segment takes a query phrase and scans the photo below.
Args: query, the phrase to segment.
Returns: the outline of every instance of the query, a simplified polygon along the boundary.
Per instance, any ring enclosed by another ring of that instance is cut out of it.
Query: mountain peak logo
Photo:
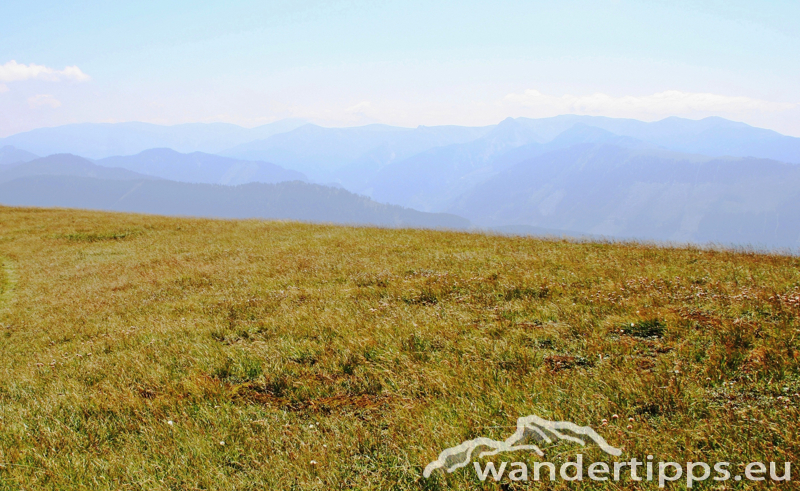
[[[579,426],[573,423],[564,421],[550,421],[533,415],[518,418],[515,432],[504,441],[495,440],[483,437],[476,438],[446,449],[439,454],[438,459],[427,465],[423,473],[424,478],[429,478],[432,472],[439,468],[443,468],[449,473],[466,466],[473,460],[473,452],[482,446],[491,449],[482,451],[476,457],[481,458],[508,452],[524,450],[532,451],[543,457],[544,453],[537,444],[528,443],[532,441],[553,443],[554,438],[573,442],[585,446],[587,441],[579,437],[564,433],[565,431],[588,438],[595,443],[606,453],[615,456],[621,455],[621,449],[609,445],[604,438],[588,426]]]

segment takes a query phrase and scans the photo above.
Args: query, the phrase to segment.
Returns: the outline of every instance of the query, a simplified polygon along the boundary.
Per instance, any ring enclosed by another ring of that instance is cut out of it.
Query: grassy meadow
[[[137,490],[262,489],[644,489],[640,482],[522,483],[479,481],[472,467],[422,478],[422,469],[444,449],[481,435],[502,440],[513,432],[517,418],[529,414],[591,426],[628,457],[673,461],[732,461],[732,471],[749,461],[800,463],[800,395],[800,261],[797,257],[693,248],[663,248],[645,244],[585,243],[438,231],[364,228],[263,221],[222,221],[76,211],[0,208],[0,489],[133,489]],[[564,442],[546,448],[546,458],[555,462],[583,453],[586,459],[609,460],[596,447]],[[761,489],[769,484],[708,482],[693,489]],[[496,460],[537,460],[531,452],[519,452]]]

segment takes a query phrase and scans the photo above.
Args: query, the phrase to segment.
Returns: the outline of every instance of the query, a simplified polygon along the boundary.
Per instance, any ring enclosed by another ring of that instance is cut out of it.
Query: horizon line
[[[169,124],[135,120],[110,122],[106,121],[96,122],[87,121],[48,126],[42,126],[0,137],[0,140],[27,133],[40,130],[87,125],[109,125],[141,124],[168,128],[192,125],[222,125],[235,126],[242,129],[251,130],[268,126],[278,123],[291,121],[304,122],[301,125],[288,131],[310,125],[330,129],[363,128],[373,126],[381,126],[393,128],[412,130],[422,128],[431,128],[452,126],[470,128],[483,128],[496,126],[507,120],[543,120],[567,117],[596,118],[615,120],[635,121],[647,124],[653,124],[672,119],[697,122],[714,119],[745,125],[749,127],[770,131],[780,135],[792,138],[800,138],[800,136],[789,135],[772,129],[718,116],[708,116],[696,119],[688,117],[673,115],[653,120],[648,120],[597,115],[590,115],[570,113],[557,114],[559,115],[536,118],[521,116],[517,117],[509,116],[496,123],[484,125],[469,125],[449,124],[406,126],[377,122],[362,124],[336,126],[314,121],[313,119],[289,117],[254,126],[245,126],[240,124],[223,121],[194,121],[181,123]]]

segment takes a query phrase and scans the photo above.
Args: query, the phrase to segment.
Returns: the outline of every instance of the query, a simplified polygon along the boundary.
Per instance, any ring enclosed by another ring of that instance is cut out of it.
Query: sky
[[[140,121],[167,125],[191,122],[226,122],[252,127],[286,118],[300,118],[330,127],[380,123],[412,127],[420,125],[488,125],[509,117],[546,117],[561,114],[587,114],[655,121],[672,115],[696,119],[719,116],[800,137],[800,2],[793,0],[747,1],[735,0],[472,1],[359,0],[343,1],[99,1],[1,0],[0,5],[0,137],[40,127],[72,123]]]

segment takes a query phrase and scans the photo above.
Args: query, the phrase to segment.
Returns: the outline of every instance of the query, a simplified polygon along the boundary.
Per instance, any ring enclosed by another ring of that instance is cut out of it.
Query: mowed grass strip
[[[583,243],[450,232],[346,227],[282,222],[203,220],[64,210],[0,208],[0,259],[13,267],[14,289],[6,266],[0,277],[0,489],[490,489],[511,483],[480,483],[471,467],[422,479],[422,469],[444,449],[480,435],[503,440],[513,432],[517,417],[530,414],[592,426],[625,456],[670,461],[732,461],[735,467],[751,461],[798,462],[800,262],[797,257],[693,248],[664,248],[643,244]],[[548,459],[559,463],[581,451],[587,461],[607,458],[596,449],[563,442],[546,449]],[[640,483],[585,483],[570,489],[643,489]],[[521,452],[497,460],[536,461],[535,455]],[[565,483],[543,483],[541,489],[561,489]]]

